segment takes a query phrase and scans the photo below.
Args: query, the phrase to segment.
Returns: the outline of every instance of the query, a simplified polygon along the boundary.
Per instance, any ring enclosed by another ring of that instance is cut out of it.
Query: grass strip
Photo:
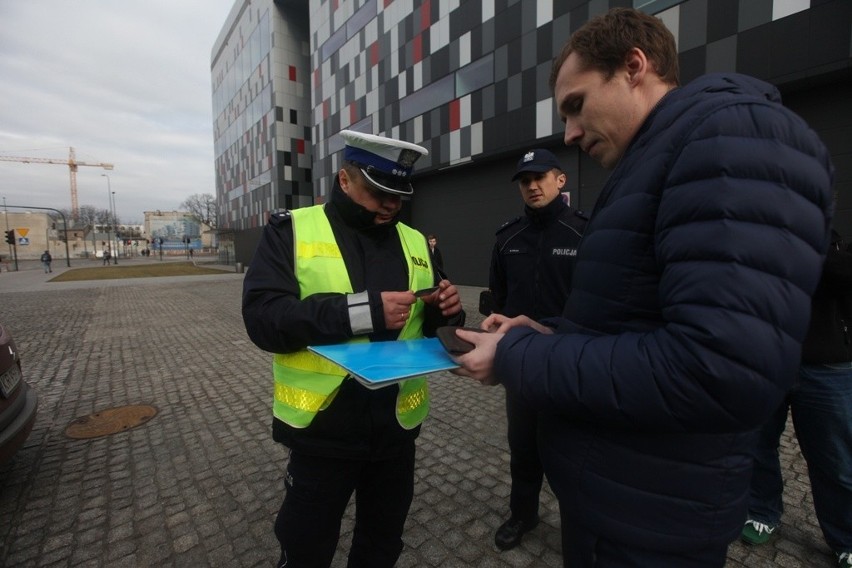
[[[220,274],[227,271],[219,269],[195,265],[191,262],[172,262],[164,263],[158,262],[149,264],[133,265],[115,265],[70,269],[50,280],[52,282],[61,282],[99,280],[154,277],[185,276]]]

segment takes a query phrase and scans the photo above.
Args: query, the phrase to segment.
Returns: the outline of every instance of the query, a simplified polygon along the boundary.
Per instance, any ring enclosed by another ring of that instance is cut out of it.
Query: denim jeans
[[[784,429],[789,407],[800,448],[807,464],[816,515],[827,544],[836,552],[852,552],[852,363],[842,363],[831,365],[802,365],[799,370],[798,380],[782,405],[761,429],[759,441],[754,453],[755,461],[749,501],[749,518],[771,525],[779,525],[783,509],[782,498],[783,485],[778,452],[780,437]]]

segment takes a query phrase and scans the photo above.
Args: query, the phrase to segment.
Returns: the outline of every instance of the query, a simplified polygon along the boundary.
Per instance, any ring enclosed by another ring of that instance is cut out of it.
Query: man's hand
[[[497,343],[504,337],[504,333],[478,333],[474,331],[457,330],[456,333],[458,337],[476,345],[473,350],[461,356],[451,357],[462,367],[451,371],[456,375],[472,377],[484,385],[492,385],[497,384],[493,366]]]
[[[512,318],[499,314],[492,314],[485,319],[480,326],[484,331],[494,332],[504,334],[514,327],[529,327],[543,334],[553,334],[553,329],[542,325],[538,323],[526,316],[522,315]]]
[[[385,321],[385,328],[389,330],[397,330],[403,328],[409,316],[410,310],[416,299],[412,291],[407,291],[397,292],[389,291],[381,292],[381,297],[383,305],[383,310]]]
[[[447,317],[454,315],[460,312],[462,308],[462,303],[457,288],[446,279],[439,282],[439,289],[435,292],[428,296],[422,297],[422,300],[426,303],[438,307],[441,311],[442,316]],[[408,293],[413,296],[413,291]]]
[[[472,377],[484,385],[492,385],[497,384],[497,379],[494,375],[494,362],[497,344],[511,328],[523,326],[532,328],[542,334],[552,334],[553,330],[536,322],[530,318],[522,315],[514,318],[509,318],[501,314],[492,314],[483,321],[479,328],[490,333],[479,333],[461,330],[456,331],[457,336],[475,345],[473,350],[461,356],[453,357],[454,361],[461,365],[461,368],[450,371],[457,375]]]

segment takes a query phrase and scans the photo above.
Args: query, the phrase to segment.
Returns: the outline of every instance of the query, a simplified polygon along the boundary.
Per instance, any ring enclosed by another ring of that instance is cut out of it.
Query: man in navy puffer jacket
[[[539,324],[526,317],[489,316],[482,325],[495,333],[457,332],[477,348],[458,359],[461,373],[487,384],[501,383],[541,412],[539,443],[547,477],[560,503],[565,566],[724,566],[728,544],[738,536],[745,518],[755,431],[780,403],[795,375],[809,319],[810,298],[818,282],[829,235],[833,171],[826,148],[802,120],[782,106],[775,87],[744,75],[707,75],[679,89],[675,39],[658,19],[631,9],[615,9],[591,20],[574,33],[555,62],[551,82],[558,111],[565,124],[565,144],[576,144],[612,172],[596,204],[578,252],[571,292],[562,318]]]

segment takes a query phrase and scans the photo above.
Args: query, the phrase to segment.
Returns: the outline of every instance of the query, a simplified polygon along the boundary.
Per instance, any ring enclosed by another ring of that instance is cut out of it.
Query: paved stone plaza
[[[45,281],[67,269],[55,262],[54,274],[46,275],[37,267],[0,275],[0,321],[11,331],[21,353],[25,377],[39,393],[39,415],[30,440],[11,463],[0,466],[0,567],[55,567],[255,567],[271,567],[279,554],[271,527],[281,501],[287,452],[270,438],[271,357],[253,346],[245,334],[240,313],[241,274],[53,284]],[[501,387],[485,387],[447,372],[432,377],[433,408],[419,438],[414,501],[408,519],[399,567],[561,567],[558,506],[548,488],[542,494],[542,523],[514,550],[500,553],[493,544],[493,533],[508,514],[509,459],[505,437],[504,393]],[[804,462],[789,428],[783,440],[786,514],[779,537],[761,547],[732,544],[727,567],[827,567],[835,565],[815,520]],[[94,439],[68,439],[64,430],[76,418],[125,405],[153,405],[159,413],[141,426]],[[345,518],[335,567],[344,567],[353,521],[351,505]],[[462,287],[469,325],[482,320],[476,311],[479,288]]]

